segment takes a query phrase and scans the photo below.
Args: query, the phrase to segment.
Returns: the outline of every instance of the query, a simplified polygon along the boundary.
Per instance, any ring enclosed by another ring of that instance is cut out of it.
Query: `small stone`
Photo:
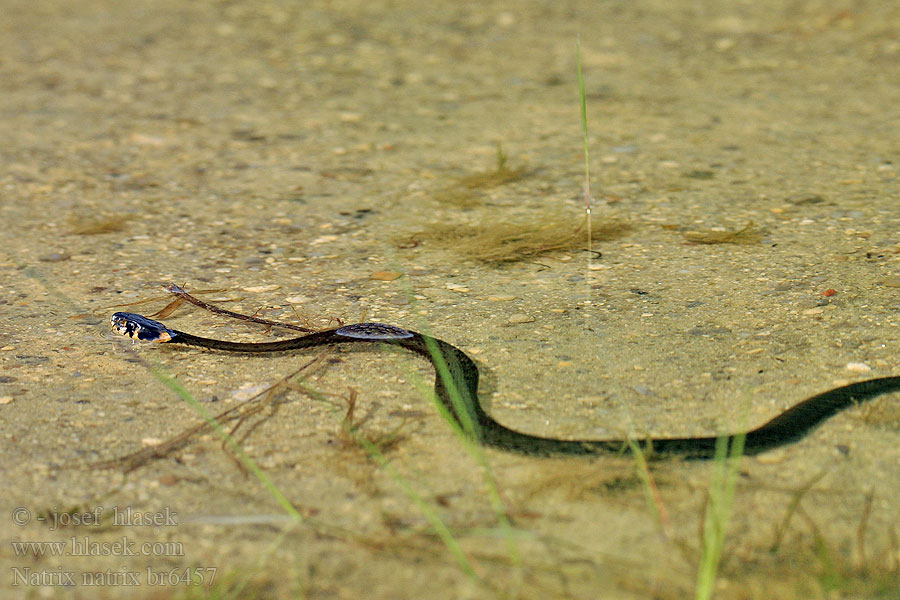
[[[487,301],[503,302],[515,300],[516,297],[511,295],[501,295],[499,296],[489,296]]]
[[[471,291],[471,289],[463,285],[459,284],[451,283],[447,283],[446,288],[452,291],[460,293],[467,293]]]
[[[803,310],[801,314],[808,316],[816,315],[820,314],[824,312],[824,309],[820,307],[814,307],[816,308],[812,308],[804,310]]]
[[[319,237],[318,237],[311,241],[309,245],[317,245],[336,241],[339,237],[335,235],[324,235]]]
[[[65,261],[70,259],[70,255],[64,253],[54,252],[40,257],[39,256],[39,260],[45,262],[60,262]]]
[[[303,296],[292,296],[285,298],[285,301],[292,304],[303,304],[309,302],[310,298]]]
[[[534,322],[535,319],[529,315],[525,314],[517,314],[512,316],[508,319],[508,323],[513,324],[522,324],[527,323]]]
[[[270,292],[278,289],[282,286],[273,284],[273,285],[254,286],[248,287],[242,287],[243,291],[254,293]]]
[[[778,449],[772,451],[766,452],[757,456],[756,461],[762,464],[777,464],[783,462],[786,457],[786,451],[782,449]]]
[[[164,137],[150,134],[133,133],[130,137],[131,141],[136,144],[141,146],[160,147],[165,146],[166,142]]]
[[[249,400],[266,390],[270,386],[263,384],[254,384],[249,382],[239,386],[241,387],[232,393],[232,399],[236,401],[244,401]]]
[[[864,363],[860,362],[849,362],[845,367],[848,371],[863,373],[871,371],[871,367]]]
[[[403,275],[403,272],[383,271],[375,271],[370,276],[370,280],[387,281],[392,281],[397,279]]]
[[[141,440],[142,445],[146,447],[155,447],[160,445],[163,443],[163,439],[153,437],[146,437]]]
[[[14,400],[13,396],[3,396],[1,397],[0,398],[0,405],[4,405],[9,404]]]

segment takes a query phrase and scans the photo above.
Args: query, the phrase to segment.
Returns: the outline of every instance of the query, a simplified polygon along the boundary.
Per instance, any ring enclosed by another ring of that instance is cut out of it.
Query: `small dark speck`
[[[0,383],[10,383],[16,381],[16,378],[11,376],[0,376]]]
[[[544,81],[544,85],[550,87],[562,85],[564,83],[564,79],[560,75],[556,74],[547,77]]]
[[[838,452],[845,456],[849,456],[850,452],[850,447],[846,445],[842,444],[838,444],[835,448],[839,451]]]
[[[648,292],[640,289],[635,288],[631,288],[630,291],[635,294],[643,296],[648,294]]]
[[[44,356],[26,355],[15,355],[15,358],[19,360],[24,364],[29,365],[41,364],[44,363],[49,362],[49,358]]]
[[[82,399],[80,400],[76,400],[75,403],[78,404],[90,404],[90,400]]]
[[[805,195],[790,199],[789,198],[789,202],[799,206],[806,205],[810,205],[819,204],[825,202],[825,197],[818,195]]]
[[[696,300],[698,301],[693,301],[689,302],[686,304],[686,308],[694,308],[700,306],[704,304],[703,301],[702,301]]]

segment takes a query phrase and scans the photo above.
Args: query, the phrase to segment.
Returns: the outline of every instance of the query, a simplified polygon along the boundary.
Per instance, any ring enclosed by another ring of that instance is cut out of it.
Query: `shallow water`
[[[521,567],[502,537],[483,472],[413,384],[432,380],[426,363],[394,352],[333,352],[310,380],[322,398],[290,390],[241,424],[242,448],[308,521],[281,537],[283,509],[269,490],[243,471],[213,434],[133,471],[71,469],[71,465],[113,459],[179,434],[201,418],[146,370],[137,358],[166,367],[213,414],[237,405],[300,367],[310,356],[242,357],[111,340],[106,336],[112,306],[157,297],[158,301],[125,309],[148,314],[165,306],[165,283],[185,284],[236,311],[327,326],[330,319],[378,321],[429,332],[472,353],[488,374],[485,401],[499,421],[531,433],[574,437],[710,434],[758,425],[799,400],[845,381],[895,374],[900,247],[896,163],[898,10],[876,2],[837,6],[764,2],[746,6],[538,2],[426,5],[408,2],[99,3],[11,3],[0,37],[2,195],[0,405],[4,515],[24,506],[32,522],[0,521],[3,541],[181,542],[143,555],[30,557],[2,553],[7,595],[70,593],[61,579],[17,582],[16,574],[71,573],[84,594],[83,572],[138,573],[138,595],[125,576],[102,581],[108,597],[152,597],[151,574],[196,566],[252,575],[259,597],[411,597],[682,597],[693,588],[710,464],[667,462],[651,466],[664,517],[656,517],[630,459],[543,460],[486,452],[501,498],[515,529]],[[724,556],[720,597],[792,598],[820,593],[823,565],[814,548],[819,534],[840,566],[896,564],[900,487],[895,396],[838,417],[793,447],[744,461]],[[427,243],[396,243],[436,223],[468,226],[582,216],[583,159],[574,53],[579,34],[586,80],[596,229],[611,221],[630,224],[619,236],[594,241],[603,258],[568,250],[497,267]],[[401,433],[385,455],[452,530],[483,583],[468,577],[393,477],[341,434],[350,389],[358,393],[355,418],[368,438]],[[177,525],[92,524],[53,530],[36,518],[128,508],[148,514],[178,513]],[[164,321],[187,332],[232,339],[265,339],[265,331],[186,307]],[[496,168],[498,144],[525,177],[472,191],[464,206],[444,202],[468,177]],[[701,245],[686,240],[687,231],[740,230],[751,220],[763,235],[755,244]],[[866,597],[851,572],[839,593]],[[790,502],[808,482],[798,513]]]

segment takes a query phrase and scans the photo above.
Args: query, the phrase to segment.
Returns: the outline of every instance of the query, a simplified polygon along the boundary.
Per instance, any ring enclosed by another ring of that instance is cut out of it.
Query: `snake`
[[[481,445],[519,454],[538,457],[608,455],[629,453],[635,450],[634,439],[570,440],[537,436],[512,429],[493,419],[484,409],[478,399],[479,370],[475,362],[462,350],[437,338],[393,325],[369,322],[352,324],[282,340],[256,343],[228,341],[197,336],[168,327],[162,323],[135,313],[115,312],[110,319],[112,330],[133,340],[192,346],[227,352],[246,353],[280,353],[326,346],[385,344],[402,348],[423,357],[431,363],[436,373],[434,387],[436,398],[453,425],[472,441]],[[687,459],[711,459],[721,455],[722,448],[734,448],[742,442],[742,454],[755,455],[799,441],[829,418],[846,409],[887,393],[900,391],[900,375],[855,382],[828,390],[803,400],[761,425],[748,431],[707,437],[653,437],[642,441],[651,458],[680,457]]]

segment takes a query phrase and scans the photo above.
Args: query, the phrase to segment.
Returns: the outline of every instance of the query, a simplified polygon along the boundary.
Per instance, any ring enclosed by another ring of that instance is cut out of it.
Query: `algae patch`
[[[587,248],[585,224],[581,221],[574,225],[571,216],[565,217],[545,215],[539,218],[514,222],[458,223],[444,222],[433,224],[413,236],[417,244],[421,243],[424,247],[451,251],[466,259],[495,264],[514,262],[529,259],[552,252],[579,251]],[[612,239],[629,230],[629,224],[622,222],[610,221],[604,224],[594,225],[593,239]],[[408,243],[409,237],[396,240],[398,244]]]

